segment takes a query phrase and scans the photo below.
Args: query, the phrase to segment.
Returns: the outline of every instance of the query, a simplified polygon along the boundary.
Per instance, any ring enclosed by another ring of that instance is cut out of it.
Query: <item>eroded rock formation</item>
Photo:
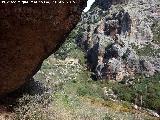
[[[50,4],[43,4],[39,3],[35,4],[31,3],[25,4],[18,3],[14,4],[0,4],[0,63],[0,95],[10,92],[16,89],[22,85],[30,79],[39,69],[44,59],[45,59],[55,51],[56,51],[63,42],[70,32],[75,26],[79,20],[82,12],[86,4],[86,0],[75,0],[71,3],[66,3],[70,0],[66,0],[65,3],[57,4],[54,3]]]
[[[159,53],[160,49],[159,42],[154,42],[158,40],[158,34],[153,26],[158,26],[159,22],[158,22],[160,17],[158,13],[159,7],[158,3],[154,1],[139,1],[133,0],[135,1],[125,0],[96,0],[93,7],[89,12],[84,15],[83,19],[80,25],[83,33],[82,37],[77,37],[78,45],[80,47],[86,51],[86,59],[87,65],[89,69],[93,74],[93,79],[122,81],[123,80],[127,81],[130,80],[134,80],[134,77],[138,75],[142,75],[146,77],[152,76],[160,72],[160,62]],[[92,20],[92,16],[96,16],[99,15],[100,20],[95,17]],[[130,7],[135,5],[135,8]],[[88,22],[90,24],[84,24]],[[88,32],[88,28],[90,28]],[[89,46],[86,48],[85,46]]]
[[[128,3],[129,0],[96,0],[95,2],[98,6],[104,10],[106,10],[110,8],[112,4],[121,4]]]

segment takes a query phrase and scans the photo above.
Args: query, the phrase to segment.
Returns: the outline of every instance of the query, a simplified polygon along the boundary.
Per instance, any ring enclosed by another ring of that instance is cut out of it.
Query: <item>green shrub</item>
[[[142,106],[150,109],[157,110],[160,106],[160,75],[156,75],[150,78],[137,78],[132,85],[127,85],[119,83],[114,85],[113,87],[113,91],[117,94],[120,99],[134,103],[136,102],[136,104],[141,105],[140,101],[141,102],[142,102]],[[142,97],[142,101],[141,100]]]
[[[83,81],[85,82],[79,83],[77,90],[77,94],[80,96],[89,96],[98,98],[102,98],[102,91],[101,86],[98,86],[100,85],[87,81]]]

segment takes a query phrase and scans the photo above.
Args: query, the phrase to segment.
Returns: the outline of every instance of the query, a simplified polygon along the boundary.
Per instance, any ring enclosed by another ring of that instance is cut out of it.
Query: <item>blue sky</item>
[[[87,2],[87,6],[84,11],[85,12],[87,12],[88,11],[95,0],[88,0]]]

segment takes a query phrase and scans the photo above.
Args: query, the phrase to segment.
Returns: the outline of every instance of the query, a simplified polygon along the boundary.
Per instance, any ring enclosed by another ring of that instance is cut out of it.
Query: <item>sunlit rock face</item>
[[[98,80],[106,80],[123,81],[134,80],[134,77],[138,75],[142,75],[146,77],[150,77],[160,72],[160,45],[159,32],[158,34],[160,24],[159,5],[160,4],[158,0],[151,1],[147,0],[96,0],[92,8],[88,13],[84,14],[83,19],[79,26],[82,26],[83,35],[77,37],[78,45],[80,47],[86,51],[86,56],[88,69],[93,73],[93,79]]]
[[[104,10],[106,10],[110,8],[112,4],[121,4],[128,3],[129,0],[95,0],[96,5],[97,5]]]
[[[35,4],[31,3],[25,4],[18,3],[14,4],[0,4],[0,63],[0,95],[5,94],[14,90],[18,88],[30,79],[39,69],[44,59],[45,59],[54,52],[58,49],[70,32],[73,29],[80,19],[81,14],[86,5],[87,0],[75,0],[71,3],[66,3],[70,0],[66,0],[63,4],[54,3],[50,4],[43,4],[39,3]]]
[[[112,4],[121,4],[128,3],[129,0],[112,0]]]

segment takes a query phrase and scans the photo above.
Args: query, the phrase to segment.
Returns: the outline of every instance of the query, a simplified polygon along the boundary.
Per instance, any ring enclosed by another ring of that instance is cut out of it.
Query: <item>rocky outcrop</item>
[[[96,0],[95,3],[97,5],[104,10],[108,10],[111,6],[113,3],[113,5],[117,4],[121,4],[128,3],[129,0]]]
[[[120,33],[124,34],[128,32],[129,34],[131,31],[131,27],[132,21],[128,12],[125,12],[124,9],[120,10],[119,12],[115,13],[114,12],[112,16],[108,16],[104,18],[105,19],[101,21],[100,25],[98,25],[96,29],[96,33],[104,33],[104,34],[112,36],[112,37],[116,35],[117,34],[122,34]]]
[[[18,88],[30,79],[39,69],[44,59],[45,59],[54,52],[58,49],[70,32],[75,26],[79,20],[82,12],[86,5],[86,0],[75,0],[72,4],[68,0],[64,3],[59,4],[61,3],[43,4],[39,3],[35,4],[31,3],[25,4],[20,3],[12,4],[0,4],[0,52],[0,95],[10,92]]]
[[[145,1],[141,2],[136,0],[132,1],[126,0],[96,0],[95,3],[96,4],[95,8],[90,10],[84,17],[91,16],[99,15],[101,19],[95,22],[90,22],[92,23],[86,25],[84,22],[87,19],[83,18],[81,25],[85,32],[79,40],[79,45],[83,50],[85,45],[88,45],[87,49],[85,49],[86,53],[87,63],[89,69],[93,74],[93,78],[96,79],[122,81],[123,79],[128,80],[133,80],[134,76],[138,75],[142,75],[146,77],[152,76],[160,72],[160,68],[159,55],[160,46],[159,45],[158,33],[153,33],[155,24],[157,25],[159,23],[152,21],[159,20],[158,16],[153,18],[152,12],[157,12],[158,8],[155,1],[149,2],[151,1]],[[97,12],[101,13],[103,14],[97,14]],[[90,29],[88,32],[88,25]],[[155,5],[155,8],[151,7]],[[129,3],[127,4],[124,6],[125,3]],[[156,42],[154,41],[156,38]]]

